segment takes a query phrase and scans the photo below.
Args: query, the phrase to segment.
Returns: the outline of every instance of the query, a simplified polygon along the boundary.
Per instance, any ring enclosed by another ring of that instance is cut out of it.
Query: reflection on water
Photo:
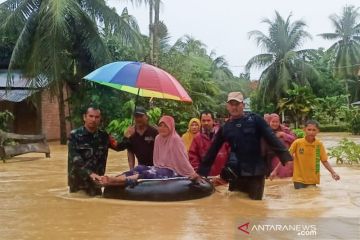
[[[125,201],[97,198],[90,198],[81,193],[69,194],[66,187],[66,173],[67,151],[66,147],[51,143],[51,159],[43,158],[42,154],[28,154],[16,157],[0,165],[0,233],[1,239],[135,239],[231,239],[238,238],[238,219],[272,218],[276,217],[285,218],[359,217],[360,207],[359,170],[336,166],[336,170],[342,178],[338,183],[332,180],[326,169],[322,169],[321,186],[294,191],[291,180],[275,180],[266,182],[264,201],[251,201],[244,194],[228,192],[225,186],[218,187],[216,192],[212,196],[197,200],[166,203]],[[107,172],[112,175],[127,169],[127,161],[124,152],[119,153],[110,151]],[[344,135],[324,134],[320,136],[328,147],[335,145]],[[274,239],[284,238],[275,234],[267,237]],[[360,138],[352,138],[360,143]],[[344,221],[349,225],[354,223]]]

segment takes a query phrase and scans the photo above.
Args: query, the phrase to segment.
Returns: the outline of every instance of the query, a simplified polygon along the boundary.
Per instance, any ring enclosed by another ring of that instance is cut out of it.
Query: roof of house
[[[27,78],[23,77],[23,76],[20,71],[13,71],[11,74],[11,83],[7,85],[8,79],[8,71],[6,70],[1,70],[0,68],[0,101],[20,102],[27,98],[42,88],[42,86],[38,86],[34,87],[33,86],[29,86],[29,82]]]

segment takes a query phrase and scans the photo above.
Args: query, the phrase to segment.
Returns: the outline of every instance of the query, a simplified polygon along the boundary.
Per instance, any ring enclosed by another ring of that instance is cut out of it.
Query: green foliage
[[[18,24],[13,24],[11,28],[7,29],[0,29],[0,68],[7,68],[10,61],[11,56],[13,49],[21,31],[21,24],[17,25]],[[6,19],[10,16],[11,12],[10,10],[6,9],[0,7],[0,23],[2,23],[6,21]]]
[[[178,81],[182,84],[189,94],[193,101],[194,107],[196,109],[202,109],[206,106],[212,109],[218,105],[216,101],[217,100],[216,96],[220,95],[220,90],[218,85],[213,78],[214,68],[212,60],[206,53],[205,47],[201,42],[190,37],[187,36],[181,39],[180,39],[172,46],[168,52],[161,55],[160,58],[160,66],[170,73],[175,76]]]
[[[287,94],[285,98],[280,99],[278,104],[279,112],[285,112],[285,114],[295,120],[295,127],[298,127],[299,125],[305,118],[314,107],[315,103],[314,95],[312,93],[310,88],[306,86],[300,86],[296,84],[293,84],[293,89],[287,90]]]
[[[147,112],[147,114],[149,118],[149,124],[151,125],[155,125],[153,126],[157,125],[160,118],[162,114],[162,110],[160,108],[156,107],[152,108]]]
[[[348,108],[347,103],[347,96],[345,95],[338,95],[340,96],[336,96],[321,98],[316,98],[315,101],[316,103],[313,110],[313,114],[312,118],[318,121],[322,124],[337,124],[343,122],[345,119],[345,114]]]
[[[323,132],[347,132],[349,131],[349,127],[348,124],[343,124],[345,123],[337,125],[329,124],[321,124],[320,127],[320,131]]]
[[[7,131],[8,131],[8,125],[9,121],[14,120],[14,117],[12,113],[7,110],[6,110],[2,112],[0,112],[0,130]]]
[[[109,54],[100,36],[97,26],[97,20],[102,21],[106,24],[111,24],[110,19],[116,15],[115,11],[106,6],[106,4],[96,0],[99,5],[85,1],[89,4],[79,4],[76,0],[62,1],[22,1],[22,4],[15,4],[16,1],[8,0],[0,5],[1,9],[6,9],[11,12],[4,22],[0,26],[7,31],[13,27],[14,23],[18,24],[22,29],[11,56],[9,67],[11,69],[18,67],[29,77],[30,85],[34,84],[38,81],[37,77],[41,75],[46,76],[48,83],[47,87],[54,96],[58,94],[65,81],[71,81],[72,71],[75,67],[81,69],[85,67],[82,63],[83,57],[87,58],[87,66],[90,65],[102,64],[109,60]],[[94,13],[90,18],[90,12]]]
[[[309,79],[309,82],[314,94],[315,95],[320,98],[323,98],[331,96],[337,96],[344,95],[347,93],[345,89],[344,83],[334,76],[333,71],[333,65],[335,60],[333,56],[330,52],[326,51],[322,48],[318,48],[320,49],[315,50],[306,56],[309,63],[316,68],[319,74],[318,78],[313,78]]]
[[[251,106],[249,107],[253,110],[252,111],[257,113],[261,115],[263,115],[266,113],[272,113],[276,111],[276,106],[271,102],[263,103],[263,101],[262,97],[259,93],[259,91],[256,91],[252,93],[250,97],[250,102]]]
[[[206,45],[200,41],[187,35],[170,45],[168,32],[165,24],[160,22],[158,34],[160,44],[158,65],[175,76],[193,99],[193,104],[186,104],[169,100],[153,100],[155,106],[161,108],[163,113],[174,116],[179,133],[186,131],[188,120],[197,116],[201,110],[210,110],[221,116],[226,115],[225,102],[227,93],[231,91],[242,91],[246,96],[251,98],[251,109],[258,113],[283,112],[298,124],[310,115],[324,124],[338,125],[346,120],[351,126],[352,132],[358,134],[360,130],[357,113],[347,107],[345,94],[351,92],[353,98],[357,100],[355,92],[359,90],[359,82],[354,76],[357,72],[360,59],[359,36],[359,19],[358,8],[345,6],[341,16],[334,15],[330,18],[335,27],[335,33],[320,35],[326,39],[339,40],[327,52],[323,49],[313,50],[299,50],[303,42],[311,36],[305,30],[306,24],[302,21],[291,21],[291,15],[284,19],[277,11],[273,19],[266,19],[262,22],[268,25],[268,32],[253,31],[249,34],[266,53],[257,55],[250,59],[246,66],[247,71],[253,67],[265,67],[259,81],[259,87],[255,93],[248,73],[242,74],[238,77],[234,77],[224,56],[218,56],[212,51],[209,55]],[[145,61],[149,60],[150,37],[141,35],[135,19],[124,9],[120,16],[103,1],[78,1],[74,0],[60,1],[24,1],[8,0],[0,5],[0,64],[11,59],[10,67],[20,67],[27,76],[45,75],[49,82],[48,86],[56,98],[63,85],[68,85],[73,93],[68,101],[71,108],[71,120],[74,126],[82,125],[83,108],[91,104],[98,105],[102,109],[103,125],[120,132],[123,127],[129,123],[135,99],[133,95],[94,84],[85,83],[81,78],[95,68],[110,61],[126,60]],[[144,98],[139,98],[139,105],[146,105],[148,100]],[[325,126],[329,129],[342,129],[342,127]],[[36,83],[39,78],[32,78]],[[144,3],[149,1],[133,1]],[[314,95],[318,97],[314,102]],[[115,118],[119,122],[112,122]]]
[[[345,84],[347,92],[351,93],[351,100],[358,100],[360,88],[358,80],[357,82],[359,69],[358,65],[360,61],[360,17],[359,8],[349,5],[345,5],[342,10],[341,15],[334,14],[329,17],[334,28],[334,32],[320,34],[324,39],[337,41],[327,50],[334,58],[333,66],[335,76],[342,80]]]
[[[359,135],[360,133],[360,109],[356,108],[352,109],[348,112],[348,117],[349,121],[350,129],[353,134]]]
[[[9,121],[14,120],[14,117],[12,113],[7,110],[0,112],[0,132],[3,131],[8,131],[8,125]],[[17,142],[11,139],[4,139],[6,140],[0,139],[0,146],[11,145],[15,145],[16,143]]]
[[[338,146],[333,147],[329,149],[329,156],[332,157],[336,158],[336,163],[339,164],[356,165],[360,164],[360,145],[352,141],[345,138],[340,141],[340,142]]]
[[[144,59],[144,56],[142,56],[142,52],[135,51],[137,50],[133,48],[133,47],[125,45],[121,42],[117,39],[119,38],[106,36],[105,43],[108,48],[111,55],[111,59],[114,61],[119,61],[123,60],[130,61],[140,61]]]
[[[37,86],[42,79],[46,79],[46,88],[52,97],[58,97],[60,128],[60,140],[61,144],[66,144],[66,128],[64,98],[63,91],[65,86],[70,86],[74,93],[82,91],[78,83],[81,78],[96,67],[111,61],[110,54],[102,38],[103,33],[111,34],[128,43],[139,37],[135,36],[140,34],[136,22],[127,13],[127,9],[120,17],[116,12],[115,8],[110,8],[104,0],[86,0],[80,1],[76,0],[56,1],[29,1],[7,0],[0,4],[0,13],[5,12],[7,17],[1,22],[0,29],[7,32],[13,29],[21,29],[12,53],[9,65],[9,70],[20,69],[27,78],[28,86]]]
[[[301,138],[305,137],[305,134],[303,130],[299,128],[295,129],[292,129],[292,130],[296,136],[297,138]]]
[[[228,91],[242,91],[250,94],[249,88],[250,82],[248,76],[243,75],[238,78],[233,76],[224,57],[216,57],[214,53],[207,54],[206,47],[202,42],[189,36],[185,36],[177,41],[174,45],[163,48],[160,57],[160,67],[172,74],[182,85],[186,89],[193,101],[192,105],[177,102],[160,100],[154,100],[155,105],[161,108],[164,113],[174,116],[176,123],[176,127],[179,133],[185,132],[187,128],[188,122],[192,117],[197,117],[202,110],[211,110],[218,116],[226,115],[225,102]]]
[[[154,101],[153,105],[161,109],[162,115],[169,115],[173,117],[174,117],[177,132],[181,135],[182,133],[186,132],[188,125],[189,120],[194,117],[198,117],[199,113],[198,111],[194,110],[194,109],[193,105],[189,104],[187,104],[175,101],[166,101],[159,99]]]
[[[106,25],[104,29],[104,36],[103,38],[113,61],[125,60],[128,61],[144,61],[146,53],[145,54],[147,40],[146,37],[142,36],[138,27],[136,19],[132,16],[128,14],[127,8],[124,8],[120,16],[120,21],[115,24]]]
[[[246,88],[250,83],[248,76],[244,75],[239,78],[234,77],[228,68],[225,59],[212,55],[207,55],[205,47],[201,42],[187,36],[181,39],[172,46],[163,47],[160,59],[160,67],[164,69],[176,77],[192,98],[194,104],[189,104],[181,102],[163,99],[152,99],[151,105],[160,108],[163,114],[167,114],[175,117],[176,128],[179,133],[185,132],[187,128],[188,122],[191,118],[197,117],[202,110],[212,110],[217,116],[226,114],[225,102],[228,91],[238,91]],[[122,106],[131,99],[135,99],[134,95],[129,94],[106,87],[82,81],[79,87],[81,90],[76,96],[72,95],[69,101],[73,107],[72,119],[76,126],[82,124],[82,106],[86,106],[91,103],[95,103],[101,107],[104,125],[107,126],[112,120],[117,119],[109,126],[118,132],[122,132],[124,127],[131,117],[127,110],[123,109]],[[122,46],[111,37],[107,41],[109,49],[122,49]],[[115,51],[113,57],[120,60],[126,58],[121,51]],[[149,112],[150,121],[156,124],[158,119],[156,115],[152,117],[152,111]],[[148,99],[139,97],[139,105],[146,106]]]
[[[83,81],[81,85],[82,91],[77,92],[77,94],[72,94],[68,101],[71,107],[71,116],[70,120],[74,127],[80,127],[83,123],[83,115],[89,106],[94,106],[98,107],[101,111],[102,119],[103,126],[107,126],[111,120],[116,119],[130,118],[132,114],[132,110],[134,109],[134,102],[135,96],[127,93],[121,92],[112,88],[89,82]]]
[[[127,128],[133,124],[133,122],[132,118],[123,118],[121,119],[115,119],[113,120],[107,125],[106,130],[109,133],[119,141],[121,141],[125,132]],[[161,109],[156,107],[151,109],[146,113],[149,117],[149,124],[154,126],[155,124],[156,126],[161,116]]]
[[[304,60],[304,56],[313,50],[297,50],[307,38],[311,38],[310,34],[305,31],[306,23],[300,20],[290,22],[291,15],[284,19],[276,10],[274,20],[266,19],[262,21],[268,25],[268,33],[266,34],[257,30],[249,32],[249,36],[255,39],[257,45],[267,52],[255,56],[250,59],[246,65],[246,69],[249,70],[253,67],[265,68],[260,77],[260,83],[259,88],[263,103],[268,102],[276,103],[279,99],[283,98],[292,83],[303,85],[308,85],[309,78],[317,78],[318,74],[315,68],[309,64]]]
[[[110,122],[106,128],[106,131],[113,136],[116,140],[121,141],[123,137],[124,133],[129,126],[131,126],[132,122],[133,121],[129,118],[121,119],[115,119]]]

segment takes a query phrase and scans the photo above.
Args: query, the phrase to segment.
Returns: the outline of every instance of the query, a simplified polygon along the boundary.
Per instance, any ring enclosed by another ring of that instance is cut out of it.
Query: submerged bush
[[[353,110],[353,114],[350,120],[349,125],[350,123],[351,132],[354,134],[359,135],[360,133],[360,110],[358,109],[354,111]]]
[[[336,163],[339,164],[356,165],[360,164],[360,144],[357,144],[354,142],[345,138],[340,141],[340,142],[338,146],[333,147],[329,149],[329,156],[332,157],[336,158]]]
[[[328,125],[323,124],[325,125],[320,125],[320,131],[323,132],[348,132],[349,130],[349,126],[346,124],[336,125],[326,124]]]
[[[10,112],[8,110],[4,110],[6,111],[0,112],[0,130],[7,131],[8,131],[8,123],[12,120],[14,120],[14,115]]]
[[[297,138],[303,138],[305,135],[303,130],[299,128],[291,130],[293,131]]]

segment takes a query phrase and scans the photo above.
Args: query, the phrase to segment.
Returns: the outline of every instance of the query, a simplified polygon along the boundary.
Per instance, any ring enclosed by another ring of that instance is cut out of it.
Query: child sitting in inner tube
[[[123,186],[132,186],[136,185],[137,179],[158,179],[178,177],[188,177],[192,180],[197,181],[201,181],[201,177],[196,173],[189,162],[187,152],[184,144],[181,138],[176,132],[174,119],[170,116],[164,116],[160,118],[158,130],[159,134],[156,136],[154,146],[154,154],[153,156],[154,166],[148,166],[140,165],[129,171],[117,176],[112,177],[110,176],[103,176],[96,180],[99,185],[106,186],[114,185]]]

